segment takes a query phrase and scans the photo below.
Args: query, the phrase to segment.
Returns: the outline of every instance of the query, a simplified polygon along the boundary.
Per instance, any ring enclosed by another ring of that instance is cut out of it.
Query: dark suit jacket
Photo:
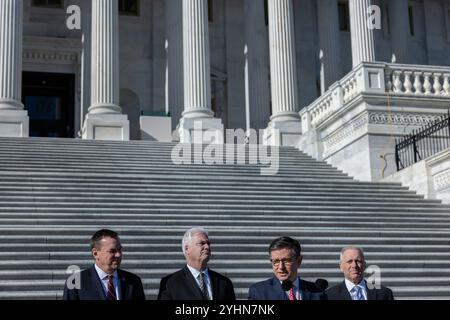
[[[345,284],[345,280],[339,284],[332,287],[325,291],[325,295],[328,300],[352,300],[351,296]],[[367,294],[367,300],[394,300],[393,294],[392,290],[388,288],[383,286],[379,289],[369,289],[366,282]]]
[[[277,278],[273,277],[264,281],[259,282],[250,286],[249,290],[248,299],[251,300],[288,300],[286,293],[282,288],[280,282]],[[300,279],[300,292],[302,300],[322,300],[323,293],[318,291],[315,284],[304,280]]]
[[[80,289],[69,289],[66,282],[63,296],[63,300],[106,300],[106,296],[100,279],[93,264],[93,266],[80,272],[81,280],[81,285]],[[118,275],[120,283],[120,289],[121,291],[120,300],[145,300],[145,296],[141,280],[137,275],[120,269],[118,269]]]
[[[205,300],[196,280],[186,265],[184,268],[176,272],[165,277],[161,280],[159,292],[158,296],[158,300]],[[235,300],[235,295],[233,285],[230,279],[208,268],[208,273],[210,278],[212,293],[212,300]]]

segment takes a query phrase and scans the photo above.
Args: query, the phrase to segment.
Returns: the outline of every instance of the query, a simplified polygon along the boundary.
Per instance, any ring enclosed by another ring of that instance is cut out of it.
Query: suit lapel
[[[105,300],[106,300],[106,297],[101,280],[98,275],[97,270],[96,272],[95,266],[92,266],[90,269],[90,273],[89,275],[91,279],[91,283],[94,287],[96,295],[97,295],[98,299]]]
[[[183,274],[187,288],[188,292],[188,294],[193,295],[192,299],[201,300],[205,299],[204,298],[202,293],[195,278],[193,276],[187,266],[185,266]]]
[[[275,300],[288,300],[285,291],[282,289],[280,281],[276,278],[274,277],[272,278],[272,282],[271,284],[273,288],[273,292],[274,292],[276,297]]]
[[[352,298],[346,286],[345,281],[344,279],[344,282],[341,283],[339,287],[341,299],[344,300],[352,300]]]
[[[119,287],[120,295],[119,299],[122,300],[127,300],[128,288],[124,274],[122,273],[120,269],[118,270],[118,274],[120,289]]]
[[[377,300],[377,296],[376,291],[375,289],[371,289],[367,288],[367,287],[366,285],[367,296],[367,300]]]
[[[208,272],[211,283],[212,295],[212,300],[219,300],[220,298],[219,290],[220,288],[219,284],[219,280],[209,268],[209,272]]]

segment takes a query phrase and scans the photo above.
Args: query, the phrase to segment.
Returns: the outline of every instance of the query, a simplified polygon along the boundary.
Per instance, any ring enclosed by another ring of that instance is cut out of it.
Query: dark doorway
[[[75,76],[71,74],[48,73],[32,72],[23,72],[23,80],[22,101],[30,119],[30,137],[49,137],[74,138],[74,92]]]

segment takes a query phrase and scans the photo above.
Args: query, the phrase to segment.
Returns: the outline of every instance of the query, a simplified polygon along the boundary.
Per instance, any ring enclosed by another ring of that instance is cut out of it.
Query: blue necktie
[[[364,297],[362,292],[362,288],[359,286],[355,286],[352,290],[354,294],[353,296],[353,300],[364,300]]]

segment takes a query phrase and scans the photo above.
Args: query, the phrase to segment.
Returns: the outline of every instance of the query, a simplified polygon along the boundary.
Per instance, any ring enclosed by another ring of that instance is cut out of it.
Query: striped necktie
[[[108,279],[107,296],[107,300],[111,301],[113,300],[117,300],[116,294],[113,282],[113,277],[112,275],[108,275],[107,277]]]
[[[203,295],[206,300],[211,300],[211,298],[210,298],[207,286],[204,280],[204,273],[202,272],[200,272],[197,278],[198,278],[199,282],[199,286]]]

